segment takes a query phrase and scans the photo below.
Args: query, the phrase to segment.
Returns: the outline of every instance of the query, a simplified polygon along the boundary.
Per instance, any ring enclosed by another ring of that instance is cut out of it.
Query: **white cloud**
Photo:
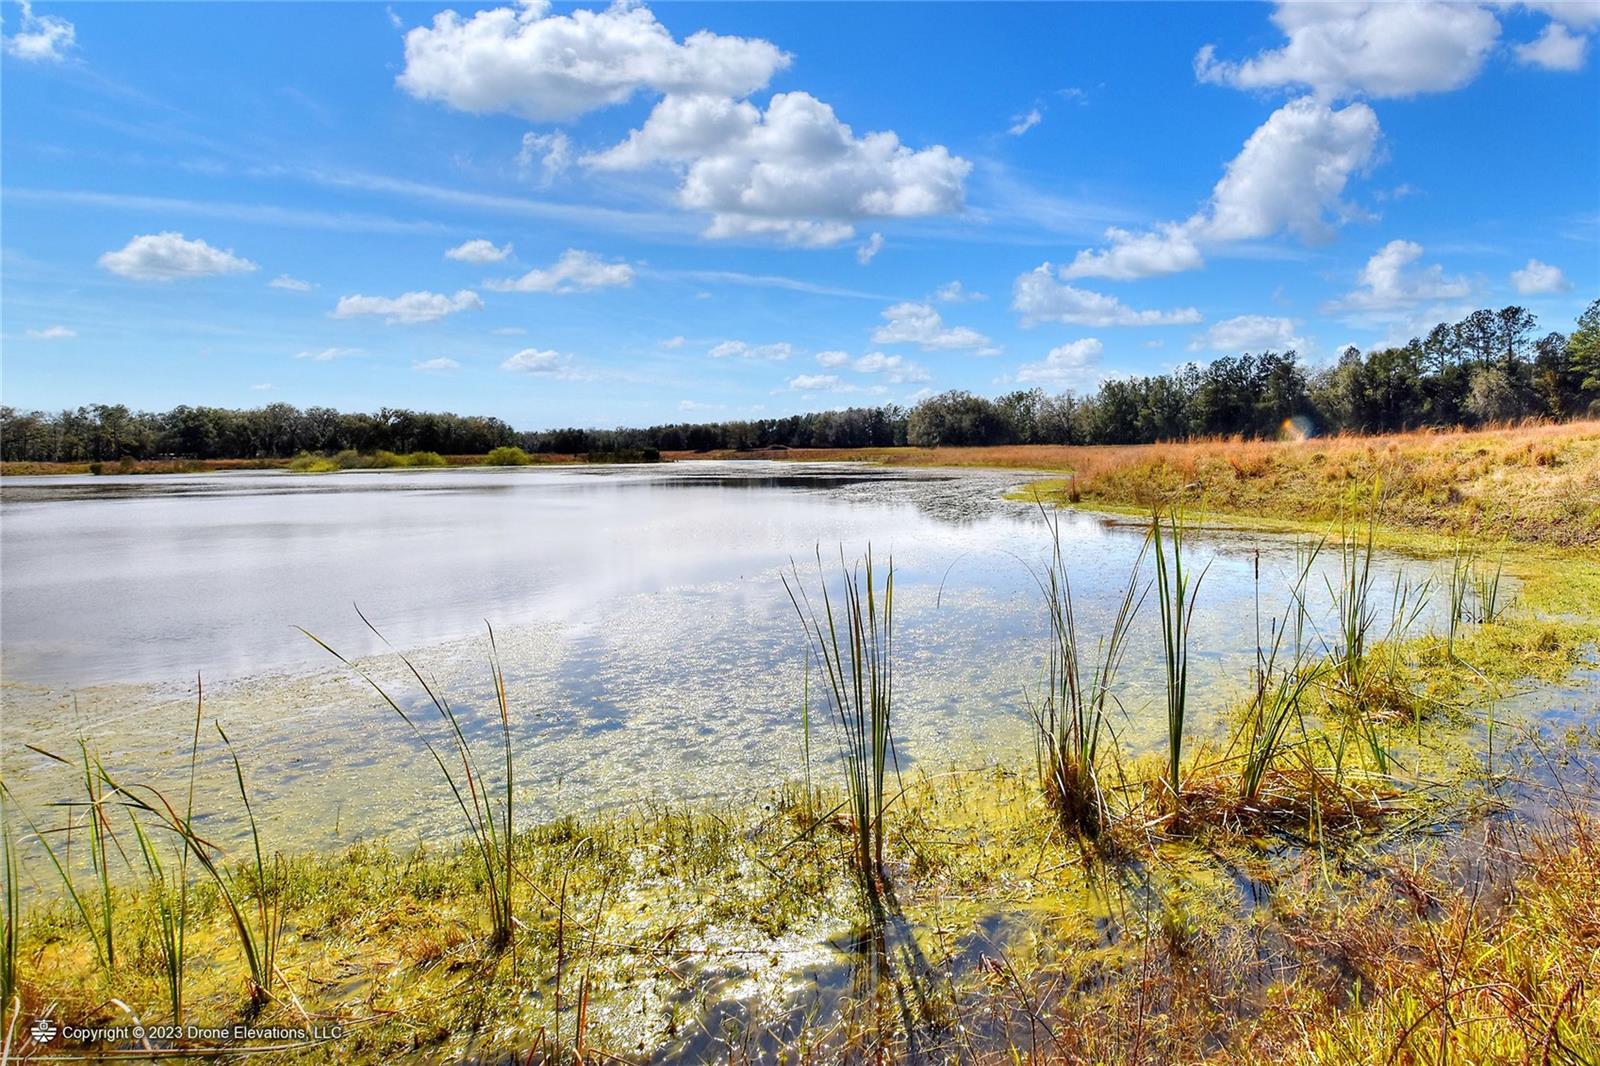
[[[1125,280],[1197,269],[1204,265],[1201,245],[1265,238],[1286,230],[1309,242],[1326,238],[1330,232],[1329,215],[1339,218],[1351,212],[1341,199],[1351,177],[1371,164],[1381,130],[1373,109],[1359,102],[1337,110],[1306,96],[1281,106],[1250,136],[1215,185],[1208,205],[1183,223],[1165,222],[1144,233],[1115,228],[1106,231],[1110,247],[1099,251],[1082,250],[1062,272],[1063,278],[1100,277]]]
[[[446,372],[460,369],[460,364],[456,360],[444,357],[439,357],[421,361],[412,361],[412,370],[427,372]]]
[[[679,335],[664,339],[658,342],[658,346],[664,349],[677,349],[681,348],[687,343],[685,336]]]
[[[843,366],[850,361],[850,356],[844,351],[830,350],[817,353],[815,359],[821,366],[832,368]]]
[[[961,281],[955,280],[939,287],[934,294],[934,300],[945,303],[957,303],[987,301],[988,297],[985,293],[965,290]]]
[[[683,178],[677,196],[681,206],[712,216],[704,235],[715,238],[772,236],[791,244],[817,246],[837,244],[854,236],[853,223],[864,219],[914,217],[951,213],[960,209],[971,164],[939,145],[916,151],[902,144],[892,130],[856,137],[828,105],[804,92],[775,93],[764,112],[750,102],[709,95],[668,95],[657,104],[643,125],[609,150],[583,158],[586,165],[599,169],[634,170],[664,163],[677,169]]]
[[[1042,361],[1023,364],[1017,371],[1016,378],[1019,382],[1063,388],[1070,386],[1084,387],[1092,384],[1100,377],[1096,369],[1103,349],[1101,341],[1091,337],[1068,343],[1051,349]]]
[[[730,358],[776,361],[787,360],[794,352],[793,346],[786,342],[781,342],[753,346],[739,340],[730,340],[719,343],[708,351],[708,356],[715,359]]]
[[[706,403],[689,399],[679,401],[678,408],[681,412],[692,413],[713,411],[723,409],[723,405]]]
[[[270,383],[257,383],[250,386],[251,391],[270,391],[276,387]]]
[[[537,121],[567,120],[592,110],[621,103],[643,89],[665,94],[705,93],[741,97],[765,86],[775,72],[788,66],[790,57],[768,41],[698,31],[679,43],[645,5],[619,2],[602,11],[575,10],[569,15],[551,15],[549,3],[537,0],[518,9],[494,8],[463,19],[452,10],[438,14],[430,26],[413,28],[405,37],[405,66],[396,83],[414,97],[440,101],[460,110],[477,113],[506,112]]]
[[[567,249],[551,268],[531,270],[519,278],[487,284],[493,291],[516,292],[539,292],[563,294],[592,291],[603,288],[632,285],[635,275],[634,269],[626,263],[609,263],[602,260],[593,252]]]
[[[1357,103],[1336,110],[1306,97],[1286,103],[1249,137],[1213,190],[1209,218],[1197,224],[1200,235],[1215,240],[1261,239],[1284,228],[1307,240],[1323,239],[1329,231],[1323,216],[1341,207],[1340,199],[1350,177],[1370,164],[1380,132],[1377,116],[1368,105]]]
[[[34,16],[30,0],[21,0],[20,7],[21,20],[19,32],[4,38],[5,51],[18,59],[35,62],[61,62],[75,43],[75,27],[70,21],[56,16]]]
[[[1014,117],[1013,123],[1007,131],[1011,136],[1020,137],[1042,121],[1042,116],[1039,108],[1033,108],[1026,115]]]
[[[444,252],[447,258],[458,261],[479,264],[505,261],[512,253],[514,247],[509,243],[502,247],[498,247],[488,240],[479,238],[467,241]]]
[[[1217,323],[1187,346],[1192,351],[1207,349],[1220,352],[1236,352],[1298,349],[1305,346],[1304,339],[1296,335],[1294,320],[1287,318],[1248,314],[1235,317]]]
[[[59,340],[77,338],[77,332],[59,324],[40,329],[30,329],[25,332],[28,338],[39,340]]]
[[[1444,2],[1376,2],[1314,3],[1279,3],[1271,18],[1289,39],[1285,45],[1240,62],[1217,61],[1213,45],[1204,46],[1194,60],[1199,80],[1249,89],[1307,86],[1323,99],[1360,94],[1377,98],[1400,97],[1459,89],[1474,80],[1499,37],[1500,25],[1494,14],[1475,5]]]
[[[1142,326],[1198,323],[1202,317],[1194,307],[1169,310],[1133,310],[1114,297],[1060,283],[1054,275],[1052,265],[1047,262],[1036,269],[1018,276],[1014,282],[1012,308],[1022,314],[1024,326],[1044,321],[1094,326]]]
[[[123,249],[102,254],[98,261],[101,268],[130,279],[165,281],[181,278],[210,276],[253,271],[257,269],[256,264],[233,254],[231,250],[224,251],[213,247],[202,240],[186,240],[181,233],[168,231],[157,234],[134,236]]]
[[[1570,32],[1563,24],[1553,21],[1548,23],[1538,38],[1530,42],[1516,45],[1514,49],[1517,58],[1524,64],[1555,71],[1578,71],[1584,66],[1588,44],[1587,37]]]
[[[938,311],[928,303],[903,302],[891,306],[881,313],[886,323],[873,330],[872,339],[877,344],[909,343],[918,345],[924,350],[946,350],[981,349],[980,354],[995,354],[988,336],[967,327],[946,327]]]
[[[328,362],[360,353],[363,349],[355,348],[330,347],[319,350],[308,350],[297,353],[294,357],[296,359],[320,362]]]
[[[875,231],[856,251],[856,256],[858,263],[864,266],[871,262],[884,246],[885,242],[881,233]]]
[[[1532,295],[1549,294],[1564,291],[1571,286],[1558,267],[1530,258],[1525,267],[1512,272],[1511,279],[1516,291],[1522,295]]]
[[[281,274],[268,282],[268,286],[273,288],[296,292],[308,292],[314,289],[315,285],[307,281],[295,278],[286,274]]]
[[[1186,226],[1168,222],[1154,231],[1140,234],[1113,227],[1105,232],[1111,247],[1104,251],[1080,251],[1072,263],[1062,269],[1063,278],[1101,277],[1126,280],[1197,269],[1203,266],[1203,259]]]
[[[1423,267],[1412,267],[1423,255],[1423,247],[1415,242],[1397,239],[1389,242],[1370,258],[1359,274],[1357,288],[1330,306],[1335,309],[1364,310],[1390,309],[1429,301],[1455,299],[1470,293],[1470,285],[1464,277],[1447,277],[1439,263]]]
[[[414,324],[430,322],[461,311],[482,309],[483,301],[476,293],[469,290],[461,290],[452,296],[426,291],[407,292],[396,298],[388,298],[360,295],[342,296],[332,314],[336,319],[370,315],[383,315],[388,323]]]
[[[558,131],[548,134],[524,133],[517,159],[519,171],[526,177],[531,177],[537,164],[542,183],[547,185],[570,166],[573,160],[572,145],[568,136],[563,132]]]
[[[787,388],[798,391],[843,391],[847,388],[841,380],[835,375],[799,375],[788,379]]]
[[[920,383],[931,381],[931,377],[926,369],[897,355],[887,355],[881,352],[873,352],[862,356],[851,364],[851,368],[859,373],[880,375],[883,380],[891,384]]]
[[[527,331],[523,327],[511,326],[493,328],[490,332],[495,335],[504,336],[515,336],[524,335]]]
[[[520,351],[509,357],[499,365],[502,370],[561,380],[584,380],[587,376],[575,367],[570,357],[552,350],[541,350],[529,348]]]
[[[1501,6],[1522,8],[1542,13],[1567,25],[1576,28],[1590,28],[1600,25],[1600,0],[1512,0],[1500,0]]]

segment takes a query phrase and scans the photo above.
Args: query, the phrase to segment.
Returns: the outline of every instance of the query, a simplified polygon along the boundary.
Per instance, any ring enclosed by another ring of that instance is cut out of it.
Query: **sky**
[[[1292,347],[1316,366],[1345,348],[1399,342],[1477,307],[1519,303],[1564,332],[1600,288],[1600,0],[1572,4],[692,3],[446,7],[436,3],[4,4],[0,94],[0,400],[27,410],[110,402],[159,411],[179,404],[401,407],[501,416],[520,429],[736,419],[917,399],[942,389],[1088,391],[1110,376],[1164,372],[1189,361]]]

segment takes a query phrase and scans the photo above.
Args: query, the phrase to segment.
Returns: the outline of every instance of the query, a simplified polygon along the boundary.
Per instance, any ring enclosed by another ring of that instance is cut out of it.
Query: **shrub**
[[[414,467],[444,467],[448,465],[447,461],[439,453],[431,451],[414,451],[403,457],[403,465]]]
[[[495,448],[488,453],[485,460],[486,465],[493,466],[515,466],[528,465],[531,461],[529,456],[521,447],[511,446],[501,446]]]

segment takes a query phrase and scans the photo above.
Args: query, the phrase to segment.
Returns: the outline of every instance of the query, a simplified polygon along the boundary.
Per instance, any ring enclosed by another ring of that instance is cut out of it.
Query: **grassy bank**
[[[854,460],[905,466],[973,466],[1061,472],[1070,476],[1040,486],[1045,497],[1086,506],[1134,508],[1146,512],[1152,504],[1183,500],[1194,510],[1223,515],[1308,522],[1337,520],[1350,489],[1381,479],[1386,491],[1385,523],[1393,528],[1557,547],[1600,547],[1600,421],[1469,431],[1425,431],[1383,436],[1343,436],[1296,441],[1219,440],[1136,446],[1017,446],[957,448],[801,449],[744,453],[706,453],[705,458],[769,458],[822,461]]]

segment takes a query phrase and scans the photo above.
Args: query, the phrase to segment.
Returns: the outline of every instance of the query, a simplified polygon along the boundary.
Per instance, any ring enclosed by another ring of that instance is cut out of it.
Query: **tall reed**
[[[1147,540],[1134,561],[1108,631],[1097,642],[1093,656],[1086,661],[1075,614],[1070,576],[1063,551],[1058,516],[1043,512],[1052,539],[1051,559],[1043,575],[1034,573],[1045,602],[1050,629],[1045,696],[1040,706],[1029,708],[1037,729],[1045,791],[1065,822],[1092,837],[1102,829],[1108,816],[1099,776],[1099,750],[1113,696],[1115,678],[1122,663],[1132,622],[1149,590],[1148,582],[1140,589],[1141,573],[1149,545]]]
[[[843,575],[843,643],[819,549],[817,563],[822,613],[816,612],[795,564],[783,581],[811,646],[811,652],[827,682],[825,690],[839,729],[848,803],[853,815],[855,862],[868,896],[876,902],[883,873],[884,814],[888,766],[894,761],[891,721],[893,709],[893,606],[894,570],[892,557],[879,595],[874,558],[869,544],[863,562],[847,565],[841,547],[840,564]]]
[[[1299,572],[1290,590],[1290,604],[1282,620],[1273,619],[1271,648],[1264,652],[1258,648],[1258,672],[1256,693],[1240,733],[1244,741],[1244,762],[1239,781],[1239,799],[1248,803],[1258,799],[1270,769],[1285,746],[1292,724],[1303,722],[1302,699],[1320,677],[1323,665],[1312,658],[1305,636],[1310,621],[1305,592],[1313,566],[1324,544],[1320,540],[1299,557]]]
[[[424,746],[439,769],[459,809],[484,874],[486,911],[491,925],[491,946],[498,949],[513,945],[515,930],[512,889],[515,870],[513,850],[514,770],[507,691],[492,627],[488,626],[490,668],[500,722],[504,777],[498,805],[490,792],[491,785],[467,739],[458,712],[404,653],[395,652],[424,692],[448,729],[450,761],[416,721],[365,668],[344,656],[315,635],[301,628],[302,633],[360,676],[405,723]],[[357,614],[370,631],[393,651],[387,639],[357,608]]]
[[[11,826],[9,793],[0,790],[0,865],[3,869],[4,885],[3,939],[0,939],[0,1032],[5,1029],[13,1010],[13,1000],[17,993],[17,969],[16,965],[21,921],[21,897],[20,864]]]
[[[1175,812],[1181,795],[1181,764],[1183,740],[1188,707],[1189,645],[1196,596],[1209,564],[1191,581],[1183,560],[1183,523],[1176,511],[1168,514],[1168,532],[1163,536],[1161,513],[1153,513],[1149,540],[1154,548],[1157,587],[1162,629],[1162,640],[1165,668],[1168,736],[1168,780]]]

